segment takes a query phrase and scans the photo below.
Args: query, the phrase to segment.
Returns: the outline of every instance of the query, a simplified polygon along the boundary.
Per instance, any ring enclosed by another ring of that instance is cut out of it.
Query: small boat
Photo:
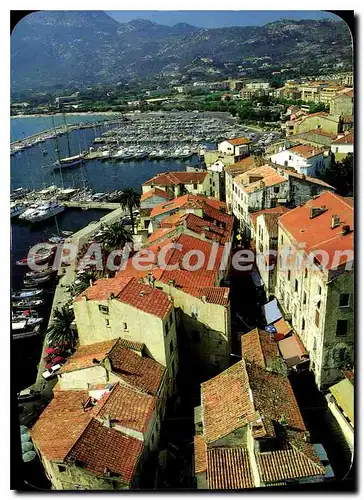
[[[52,217],[64,211],[65,207],[57,203],[51,203],[39,207],[28,216],[26,218],[27,221],[33,223],[42,221]]]
[[[47,252],[38,253],[38,252],[31,257],[24,258],[17,261],[16,260],[16,265],[21,266],[29,266],[34,264],[41,265],[47,263],[52,257],[54,253],[54,252],[53,248],[52,250],[48,250]]]
[[[40,284],[45,283],[49,281],[51,277],[50,275],[46,275],[38,278],[32,279],[24,279],[23,281],[25,288],[30,288],[35,287]]]
[[[41,324],[43,322],[43,318],[39,318],[31,317],[27,318],[25,317],[21,317],[13,316],[12,319],[12,329],[15,330],[24,329],[28,327],[33,327],[33,326]]]
[[[21,309],[28,308],[28,309],[40,307],[40,306],[44,305],[44,300],[40,299],[33,299],[29,298],[29,299],[20,300],[12,303],[13,308],[17,309]]]
[[[12,328],[12,337],[14,340],[24,338],[31,337],[39,334],[40,330],[40,325],[28,325],[26,320],[23,322],[15,323],[13,327]]]
[[[23,319],[34,318],[38,318],[38,313],[35,311],[30,310],[32,309],[24,309],[26,310],[16,312],[12,314],[12,318],[13,320],[19,318]]]
[[[17,292],[12,293],[12,298],[15,299],[26,299],[35,297],[39,296],[43,294],[43,289],[39,289],[35,288],[34,289],[24,290],[24,289]]]
[[[75,166],[83,162],[86,155],[85,153],[80,153],[80,154],[64,158],[59,160],[59,163],[58,168],[64,168],[68,167]]]
[[[65,242],[63,241],[66,239],[60,236],[53,236],[48,239],[49,244],[50,243],[57,244]]]
[[[71,231],[62,231],[62,234],[65,236],[70,236],[74,233]]]
[[[47,269],[40,271],[34,271],[26,272],[25,276],[27,278],[36,280],[43,277],[49,276],[56,271],[52,268],[47,268]]]
[[[24,213],[27,209],[27,207],[23,205],[17,204],[13,203],[15,204],[11,204],[11,218],[17,217]]]

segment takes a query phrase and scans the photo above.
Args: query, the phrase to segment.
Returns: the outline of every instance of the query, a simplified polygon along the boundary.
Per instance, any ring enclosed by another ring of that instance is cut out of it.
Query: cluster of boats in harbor
[[[55,272],[52,266],[52,262],[56,251],[56,246],[49,247],[50,240],[44,247],[39,249],[33,257],[27,257],[17,261],[16,265],[29,269],[32,262],[39,265],[43,264],[48,266],[40,271],[34,271],[30,270],[26,271],[23,280],[23,284],[24,288],[17,291],[12,291],[12,306],[13,310],[12,317],[12,335],[14,339],[26,338],[40,334],[40,326],[44,319],[38,316],[36,309],[44,305],[43,293],[44,291],[42,287],[50,282]],[[56,240],[52,239],[53,243]]]
[[[162,148],[161,145],[155,145],[152,147],[137,145],[135,146],[111,148],[105,146],[97,149],[99,154],[99,158],[123,161],[151,160],[174,159],[186,159],[198,153],[199,147],[181,147],[171,146]]]

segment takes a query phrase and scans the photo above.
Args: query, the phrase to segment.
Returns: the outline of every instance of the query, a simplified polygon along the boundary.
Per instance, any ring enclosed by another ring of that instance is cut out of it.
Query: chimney
[[[107,413],[104,417],[104,425],[109,428],[111,428],[111,421],[109,413],[108,415]]]
[[[352,232],[351,227],[350,229],[350,225],[343,225],[341,234],[344,236]]]
[[[328,210],[324,207],[311,207],[310,210],[310,219],[312,219],[318,216],[327,211]]]
[[[114,299],[115,297],[114,293],[111,293],[110,295],[110,299]]]
[[[140,290],[139,295],[143,297],[145,294],[145,292],[143,291],[141,291]]]
[[[331,220],[331,229],[332,229],[340,225],[340,216],[336,214],[333,214]]]
[[[204,294],[201,298],[202,302],[206,303],[207,299],[207,298]]]

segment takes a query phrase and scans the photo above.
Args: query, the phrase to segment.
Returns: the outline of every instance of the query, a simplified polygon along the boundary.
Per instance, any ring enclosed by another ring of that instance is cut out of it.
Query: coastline
[[[79,112],[65,113],[65,116],[97,116],[102,115],[109,116],[113,116],[117,115],[118,116],[122,114],[121,112],[111,111],[106,111],[104,112]],[[11,119],[16,118],[38,118],[56,116],[63,116],[63,113],[55,113],[51,114],[24,114],[14,115],[10,117]]]

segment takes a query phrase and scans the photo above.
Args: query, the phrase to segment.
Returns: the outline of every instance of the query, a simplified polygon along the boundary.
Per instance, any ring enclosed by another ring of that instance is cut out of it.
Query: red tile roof
[[[188,287],[184,287],[183,290],[187,294],[197,297],[202,300],[206,301],[206,303],[212,303],[218,305],[228,306],[229,302],[229,297],[230,289],[226,287],[204,287],[198,288]]]
[[[232,448],[212,448],[207,451],[208,462],[207,477],[209,489],[229,490],[234,489],[254,488],[253,478],[247,449],[239,447]]]
[[[294,209],[281,216],[278,223],[291,237],[294,244],[305,244],[304,252],[309,253],[315,250],[322,250],[327,252],[329,258],[328,269],[333,265],[333,259],[335,250],[353,250],[353,231],[346,235],[342,235],[342,229],[344,225],[348,225],[352,230],[354,226],[354,216],[352,204],[348,203],[346,199],[328,191],[326,191],[314,199],[310,200],[305,204]],[[327,210],[313,218],[310,218],[311,208],[325,207]],[[331,230],[331,223],[334,213],[340,217],[340,225]],[[339,261],[339,266],[348,260],[348,256],[342,255]],[[317,255],[317,258],[321,263],[322,255]]]
[[[255,363],[264,369],[269,365],[271,361],[275,362],[279,357],[279,353],[277,345],[274,339],[272,339],[271,335],[263,330],[256,328],[241,336],[241,347],[242,357],[248,361]]]
[[[142,194],[140,201],[142,202],[152,197],[153,196],[164,198],[167,200],[171,200],[175,197],[173,195],[161,189],[155,187]]]
[[[278,218],[279,217],[284,213],[288,212],[290,210],[286,207],[281,205],[275,206],[277,207],[266,209],[260,210],[255,212],[250,215],[251,222],[256,229],[256,225],[257,219],[260,215],[265,214],[276,214]]]
[[[52,461],[61,461],[75,458],[83,462],[82,466],[96,474],[103,472],[106,467],[115,472],[123,473],[129,478],[134,470],[134,466],[143,448],[143,443],[123,434],[119,430],[108,428],[107,432],[100,430],[103,424],[96,424],[96,419],[103,422],[108,415],[112,425],[130,428],[145,433],[156,404],[156,398],[117,384],[110,391],[106,390],[99,400],[94,400],[94,405],[84,409],[83,405],[89,398],[89,391],[80,390],[62,391],[56,391],[53,398],[31,430],[32,440],[43,456]]]
[[[161,203],[152,208],[151,217],[156,217],[164,213],[190,208],[201,209],[206,205],[212,206],[213,208],[226,210],[226,204],[216,199],[208,197],[202,195],[198,195],[186,194],[187,195],[180,196],[171,201],[167,203]]]
[[[251,142],[251,140],[249,138],[245,137],[238,137],[240,138],[227,139],[227,143],[228,142],[234,146],[244,145],[252,143]]]
[[[324,149],[313,148],[313,147],[303,144],[299,144],[288,149],[289,152],[297,155],[307,159],[320,155],[324,154]]]
[[[350,132],[346,134],[345,134],[342,136],[333,141],[332,144],[354,144],[354,132]]]
[[[113,300],[118,300],[145,312],[159,317],[163,319],[168,313],[172,307],[167,294],[160,290],[155,289],[145,284],[140,284],[137,279],[131,276],[126,276],[119,273],[116,278],[98,280],[75,299],[75,301],[81,301],[83,296],[90,300],[105,301],[111,298],[111,294],[115,294]]]
[[[239,175],[235,177],[235,182],[240,185],[243,190],[247,193],[251,193],[257,190],[265,188],[282,183],[287,182],[286,178],[278,173],[278,170],[267,164],[249,170],[245,173]],[[256,178],[260,176],[260,179],[256,181],[250,181],[251,178]]]
[[[238,362],[215,377],[201,384],[201,402],[203,415],[204,431],[204,435],[207,443],[213,442],[229,434],[235,430],[258,418],[254,405],[249,393],[249,381],[246,369],[245,362]]]
[[[196,184],[203,183],[205,179],[208,174],[207,172],[189,172],[183,171],[179,172],[173,171],[175,172],[169,172],[161,173],[142,184],[145,186],[164,186],[184,184]]]
[[[125,339],[118,339],[119,343],[122,347],[136,351],[142,352],[145,346],[145,344],[143,343]]]
[[[89,396],[88,391],[80,391],[55,391],[53,399],[45,409],[31,430],[31,436],[33,441],[42,454],[49,460],[63,460],[72,447],[82,434],[93,417],[97,415],[107,395],[102,398],[91,410],[84,411],[82,404],[88,400]]]
[[[201,399],[204,427],[204,434],[207,443],[213,442],[250,423],[256,422],[261,418],[261,423],[256,427],[254,437],[275,436],[274,422],[279,422],[283,415],[290,428],[302,431],[306,430],[305,426],[288,378],[262,368],[259,365],[242,360],[207,382],[201,383]]]
[[[152,395],[156,396],[161,385],[163,377],[166,371],[165,367],[149,357],[141,356],[130,350],[122,347],[120,342],[118,342],[111,351],[108,357],[111,363],[112,371],[121,379],[129,385],[137,389]]]
[[[98,476],[103,476],[105,473],[105,469],[113,476],[121,476],[120,479],[127,484],[131,482],[136,471],[138,461],[143,452],[144,445],[143,442],[128,435],[126,435],[112,428],[108,428],[94,418],[89,424],[80,438],[73,447],[66,457],[66,462],[73,462],[75,461],[87,471]]]
[[[195,470],[196,475],[201,472],[205,472],[207,468],[207,451],[206,442],[203,435],[194,435],[194,448]]]
[[[116,384],[109,396],[105,401],[97,415],[97,417],[102,419],[108,416],[115,425],[135,430],[141,432],[146,432],[150,419],[155,408],[157,399],[153,396],[139,392],[133,389],[120,384]]]
[[[258,166],[257,161],[257,159],[253,156],[249,156],[231,165],[228,165],[224,167],[225,172],[226,172],[234,176],[245,172],[257,166]]]
[[[68,372],[82,369],[94,366],[93,360],[96,359],[99,361],[102,361],[112,349],[118,341],[117,339],[113,339],[108,341],[100,342],[88,345],[83,345],[79,346],[73,354],[68,359],[66,363],[62,368],[59,373],[64,373]]]

